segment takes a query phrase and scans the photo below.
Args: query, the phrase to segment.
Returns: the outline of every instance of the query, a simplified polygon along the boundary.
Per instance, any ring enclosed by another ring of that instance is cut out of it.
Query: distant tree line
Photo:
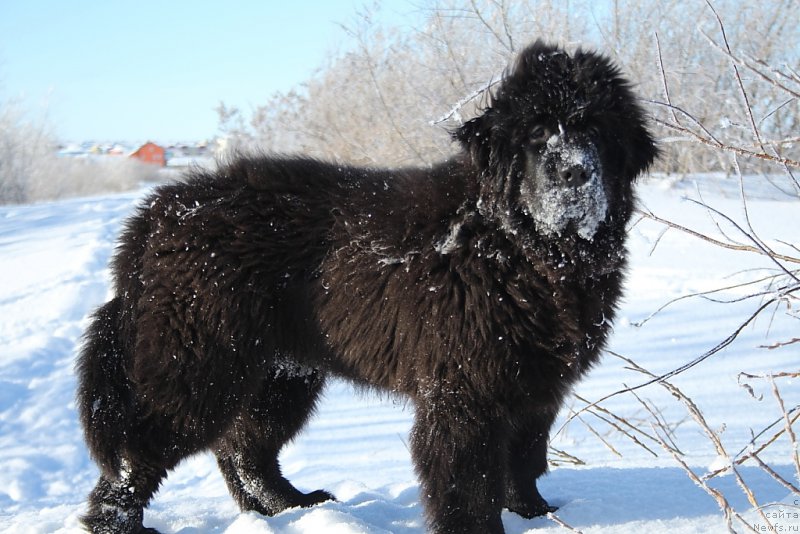
[[[123,191],[133,189],[142,182],[158,179],[157,170],[150,166],[125,158],[88,159],[62,158],[57,155],[58,143],[46,120],[34,120],[27,116],[21,103],[13,100],[0,100],[0,204],[16,204],[55,199],[72,196],[90,195],[105,192]]]
[[[294,90],[274,94],[248,113],[223,103],[218,107],[220,129],[229,135],[231,148],[257,148],[269,151],[294,152],[364,164],[395,165],[429,163],[450,154],[453,148],[447,132],[471,116],[487,101],[486,90],[520,49],[537,37],[573,48],[579,46],[598,49],[612,56],[634,83],[655,121],[657,133],[665,153],[655,170],[678,173],[733,170],[726,154],[689,141],[690,135],[664,125],[678,115],[688,127],[703,133],[700,124],[722,143],[762,150],[796,160],[800,149],[800,105],[797,98],[787,100],[780,88],[743,69],[739,81],[731,75],[731,56],[797,77],[800,54],[800,26],[796,21],[800,0],[766,0],[758,4],[731,0],[602,0],[433,0],[414,8],[422,21],[417,28],[398,28],[379,23],[374,11],[366,8],[352,23],[343,27],[352,40],[347,51],[333,56],[316,74]],[[729,54],[722,43],[715,11],[725,23],[726,39],[734,48]],[[741,161],[751,172],[765,169],[758,157]],[[751,101],[742,102],[739,82],[744,86]],[[752,133],[755,120],[761,138]]]
[[[719,171],[774,172],[800,160],[800,26],[796,22],[800,0],[767,0],[752,4],[737,0],[464,0],[431,0],[407,4],[420,23],[404,27],[387,26],[375,8],[364,8],[353,21],[342,28],[350,36],[344,52],[332,54],[316,74],[292,90],[272,94],[252,110],[243,110],[221,103],[218,108],[220,131],[227,135],[229,149],[254,149],[279,152],[301,152],[314,156],[367,165],[399,165],[432,163],[455,150],[447,133],[475,114],[487,101],[491,87],[521,47],[539,38],[572,48],[580,46],[595,48],[613,56],[634,84],[653,120],[664,155],[654,170],[675,173]],[[141,165],[60,159],[55,154],[56,141],[45,124],[26,119],[19,102],[0,99],[0,203],[15,203],[130,188],[144,180],[153,179],[152,170]]]

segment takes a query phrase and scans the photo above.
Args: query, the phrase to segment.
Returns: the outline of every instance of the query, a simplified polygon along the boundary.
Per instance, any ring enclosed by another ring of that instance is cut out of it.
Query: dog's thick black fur
[[[79,407],[88,445],[102,472],[82,521],[93,532],[143,532],[142,512],[168,471],[189,454],[211,449],[240,509],[272,515],[291,507],[313,505],[334,497],[323,490],[302,494],[281,475],[277,454],[306,423],[329,374],[410,398],[416,411],[410,443],[430,530],[437,533],[502,533],[501,511],[504,507],[528,518],[553,510],[537,491],[536,479],[546,471],[547,434],[569,388],[599,358],[620,296],[625,260],[625,227],[634,206],[633,182],[658,153],[628,84],[604,56],[582,50],[572,53],[537,42],[521,53],[480,116],[466,123],[453,134],[463,149],[458,156],[430,168],[378,170],[348,167],[297,157],[241,157],[215,172],[194,171],[185,182],[158,188],[128,222],[112,264],[116,296],[96,312],[79,359]]]

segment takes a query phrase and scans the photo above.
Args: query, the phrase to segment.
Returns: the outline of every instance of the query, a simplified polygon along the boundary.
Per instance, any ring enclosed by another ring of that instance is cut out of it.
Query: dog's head
[[[537,42],[522,52],[514,65],[507,73],[483,113],[462,126],[454,134],[481,173],[481,195],[479,208],[497,218],[512,229],[532,220],[538,234],[550,236],[574,233],[585,239],[592,239],[601,225],[612,218],[628,220],[632,205],[632,182],[658,155],[653,139],[646,127],[644,116],[627,83],[607,58],[594,53],[579,50],[571,55],[562,49]]]

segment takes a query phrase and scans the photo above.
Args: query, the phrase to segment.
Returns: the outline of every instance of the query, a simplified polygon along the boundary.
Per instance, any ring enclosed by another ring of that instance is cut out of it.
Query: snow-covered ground
[[[120,224],[141,196],[142,192],[0,208],[0,532],[77,532],[86,497],[98,474],[83,445],[74,402],[74,359],[87,314],[108,297],[108,261]],[[281,456],[285,474],[302,489],[330,489],[340,500],[310,509],[290,510],[273,518],[238,513],[210,455],[200,455],[183,463],[168,479],[145,514],[145,524],[168,533],[419,533],[425,531],[418,491],[406,444],[413,412],[400,401],[354,391],[347,383],[332,383],[318,413],[303,435]],[[727,251],[645,220],[631,229],[631,267],[627,292],[609,349],[633,359],[654,373],[661,374],[697,357],[729,335],[762,302],[758,299],[723,304],[697,298],[677,301],[640,327],[634,326],[672,298],[767,275],[775,266],[753,253]],[[587,412],[563,427],[565,410],[552,446],[582,460],[586,464],[562,463],[542,480],[540,488],[563,522],[583,532],[723,532],[726,525],[713,499],[692,483],[675,461],[656,444],[641,438],[658,456],[653,455]],[[730,453],[736,454],[762,428],[780,416],[768,385],[756,380],[747,381],[764,400],[755,400],[737,381],[738,372],[797,371],[800,366],[800,344],[770,351],[759,346],[798,337],[798,321],[782,306],[763,315],[730,347],[673,380],[699,407]],[[721,235],[708,212],[683,198],[701,196],[710,205],[743,221],[737,181],[704,176],[697,180],[659,180],[639,186],[643,206],[675,222]],[[798,244],[798,203],[755,177],[748,185],[750,221],[771,246],[786,250],[781,241]],[[656,384],[636,393],[659,409],[659,416],[676,427],[673,437],[688,465],[701,475],[720,464],[717,452],[680,404]],[[785,532],[800,531],[799,499],[748,463],[739,469],[760,503],[786,502],[769,510],[786,512],[774,524]],[[610,354],[575,391],[592,401],[645,379]],[[761,532],[768,526],[756,515],[732,475],[710,481]],[[631,394],[610,398],[602,405],[652,433],[651,417]],[[526,520],[506,512],[503,519],[508,533],[566,531],[549,517]],[[783,438],[766,450],[762,458],[796,484],[788,441]],[[800,387],[778,380],[787,408],[800,404]],[[744,289],[732,289],[716,296],[731,301],[748,293]]]

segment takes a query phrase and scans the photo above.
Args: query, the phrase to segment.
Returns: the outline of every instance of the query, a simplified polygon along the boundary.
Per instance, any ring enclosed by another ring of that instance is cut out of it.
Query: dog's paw
[[[317,490],[310,493],[304,495],[304,497],[299,505],[303,507],[310,507],[328,501],[336,501],[336,498],[330,493],[324,490]]]
[[[534,502],[527,503],[519,502],[513,502],[507,503],[506,508],[510,511],[515,513],[525,518],[529,519],[557,511],[558,507],[549,505],[543,498]]]

